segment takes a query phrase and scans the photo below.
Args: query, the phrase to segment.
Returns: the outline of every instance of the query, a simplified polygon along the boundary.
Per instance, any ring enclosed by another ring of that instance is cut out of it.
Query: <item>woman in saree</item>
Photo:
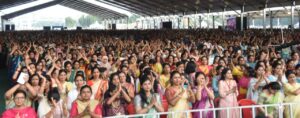
[[[135,111],[130,111],[130,105],[133,105],[133,102],[135,94],[135,89],[133,84],[131,83],[130,82],[129,78],[126,78],[126,74],[122,72],[119,73],[120,82],[122,86],[122,87],[126,89],[131,100],[131,102],[127,104],[126,105],[126,109],[128,114],[133,114],[134,112]]]
[[[212,81],[212,87],[214,92],[214,96],[217,97],[219,97],[219,89],[218,88],[219,82],[221,75],[222,72],[224,68],[224,67],[220,65],[216,67],[216,72],[217,70],[216,75],[213,76]]]
[[[67,75],[67,79],[68,81],[73,83],[74,81],[76,72],[75,71],[72,67],[72,63],[69,61],[68,61],[64,63],[64,68],[66,69]]]
[[[64,118],[68,116],[69,112],[67,108],[67,106],[66,101],[62,99],[60,94],[59,92],[59,88],[55,87],[56,85],[53,84],[51,90],[49,90],[47,96],[43,96],[39,103],[38,112],[39,117],[42,118]]]
[[[131,98],[130,98],[126,89],[122,87],[118,73],[112,73],[110,77],[109,86],[108,90],[105,92],[104,97],[104,101],[105,101],[104,105],[104,109],[105,111],[103,115],[106,116],[110,117],[111,116],[126,115],[126,104],[130,102],[131,102]]]
[[[18,67],[21,67],[22,56],[21,51],[19,50],[17,45],[14,45],[9,55],[8,66],[9,71],[8,74],[8,78],[12,78]],[[12,79],[10,83],[13,83],[13,81]]]
[[[205,74],[201,72],[197,72],[195,76],[195,78],[196,78],[194,82],[195,84],[194,91],[193,89],[195,96],[195,101],[192,108],[195,109],[204,109],[213,108],[213,102],[212,102],[214,98],[214,94],[212,89],[208,87],[209,80],[208,79],[205,75]],[[200,112],[193,112],[193,118],[212,118],[213,116],[213,111],[208,111],[204,112],[201,112],[202,116],[200,116]]]
[[[162,87],[163,91],[164,90],[168,87],[170,86],[170,74],[171,70],[170,65],[171,64],[165,63],[163,65],[163,71],[161,75],[160,76],[159,82]]]
[[[137,114],[144,114],[162,112],[164,111],[164,109],[162,105],[160,95],[156,93],[153,92],[153,87],[151,83],[151,79],[147,78],[141,78],[141,89],[139,93],[134,99],[135,110]],[[159,118],[159,117],[151,115],[148,115],[144,117],[147,118]]]
[[[238,105],[237,97],[239,93],[238,92],[237,84],[233,78],[231,70],[227,68],[223,69],[219,83],[219,94],[221,98],[220,99],[219,106],[220,108],[229,107],[237,107]],[[229,116],[231,118],[240,118],[239,109],[230,109],[229,112],[230,113]],[[226,110],[221,110],[219,113],[219,118],[227,118],[227,114]]]
[[[153,66],[153,71],[159,74],[161,74],[163,70],[162,63],[163,60],[161,56],[161,52],[162,51],[158,50],[156,52],[155,60],[155,64]]]
[[[291,72],[292,71],[287,71],[286,74],[288,81],[288,83],[285,83],[284,86],[284,92],[286,96],[285,97],[284,102],[287,103],[300,103],[300,84],[296,82],[296,77],[295,73]],[[286,108],[284,112],[286,118],[291,118],[289,117],[298,118],[300,117],[300,105],[296,104],[298,105],[293,105],[292,109],[293,115],[294,116],[291,116],[290,111],[291,110],[290,108]]]
[[[26,106],[31,106],[32,104],[32,99],[33,99],[37,96],[37,92],[36,91],[31,85],[28,81],[29,79],[29,77],[24,77],[25,82],[26,83],[22,84],[19,83],[14,86],[8,90],[6,92],[4,96],[5,96],[5,101],[6,109],[13,108],[15,107],[14,96],[13,96],[16,91],[18,90],[22,90],[26,92],[25,105]]]
[[[212,68],[212,66],[208,65],[208,58],[206,56],[202,56],[201,59],[201,63],[198,67],[198,70],[202,72],[207,76],[208,76]]]
[[[70,118],[91,118],[89,117],[96,118],[102,118],[102,109],[101,105],[98,100],[95,100],[91,99],[92,92],[92,88],[90,86],[86,85],[83,85],[80,90],[80,94],[79,94],[81,99],[77,99],[77,100],[73,102],[72,107],[70,113]]]
[[[252,67],[240,66],[244,69],[241,70],[244,70],[242,77],[238,78],[238,82],[237,85],[238,83],[239,95],[239,99],[245,99],[247,95],[247,92],[249,84],[251,77],[253,77],[254,69],[250,68]]]
[[[167,60],[166,63],[169,63],[171,71],[174,71],[176,68],[176,64],[174,62],[174,56],[173,55],[169,55]]]
[[[244,72],[247,70],[245,70],[245,66],[246,62],[244,57],[241,56],[237,58],[238,63],[236,65],[232,62],[234,60],[230,60],[232,61],[230,62],[229,61],[230,67],[232,70],[233,77],[234,76],[238,78],[236,79],[240,79],[244,76]]]
[[[135,56],[130,56],[128,60],[129,60],[129,65],[128,63],[129,70],[132,74],[134,77],[139,77],[140,73],[139,69],[138,68],[137,60]]]
[[[36,92],[37,93],[37,97],[35,97],[32,99],[32,103],[35,110],[37,111],[37,109],[39,105],[39,101],[43,95],[44,89],[45,88],[41,86],[45,86],[45,82],[47,81],[45,77],[40,73],[39,74],[35,74],[30,77],[29,82],[31,86],[32,84],[32,86]]]
[[[94,91],[92,94],[91,100],[92,99],[103,101],[104,94],[108,88],[108,79],[107,81],[104,77],[104,73],[106,70],[105,68],[101,69],[97,67],[96,67],[92,69],[92,74],[93,72],[91,80],[88,81],[87,84],[88,85],[92,88],[92,91]]]
[[[69,91],[71,91],[73,87],[73,84],[71,82],[67,82],[67,74],[66,70],[62,69],[60,71],[59,69],[59,74],[57,82],[60,92],[61,98],[64,100],[67,96]]]
[[[30,107],[25,105],[25,101],[27,96],[25,91],[21,90],[16,90],[13,94],[13,100],[15,104],[15,106],[14,107],[3,112],[2,116],[0,117],[5,118],[37,118],[37,115],[34,109]]]
[[[255,74],[256,74],[254,78],[251,78],[249,84],[247,92],[247,96],[246,97],[247,99],[251,99],[252,101],[256,102],[258,101],[259,93],[261,93],[263,87],[268,84],[270,83],[270,81],[265,75],[265,68],[263,66],[259,65],[257,66],[256,66],[255,70]]]
[[[80,92],[81,87],[85,85],[85,80],[83,76],[84,75],[76,75],[74,82],[76,87],[77,88],[73,88],[68,94],[68,98],[67,102],[68,110],[70,110],[73,102],[74,101],[79,98],[78,96]]]
[[[171,86],[167,88],[165,93],[167,100],[169,104],[169,111],[181,111],[188,110],[190,109],[189,104],[189,102],[193,102],[192,103],[195,101],[195,97],[191,89],[186,89],[182,86],[184,81],[179,72],[178,71],[174,71],[173,73],[172,71],[170,78],[171,76],[170,83],[171,81]],[[184,113],[175,113],[174,116],[172,114],[168,115],[168,118],[192,118],[191,113],[186,114]]]
[[[263,90],[260,94],[257,104],[261,105],[268,104],[279,104],[283,102],[284,96],[282,92],[280,92],[281,88],[281,85],[277,82],[271,82],[263,88]],[[268,114],[267,117],[276,118],[280,117],[279,116],[279,111],[278,107],[269,107],[271,106],[267,107],[267,111],[264,111],[264,108],[259,108],[259,111],[260,109],[262,115]],[[282,114],[281,112],[280,114]]]

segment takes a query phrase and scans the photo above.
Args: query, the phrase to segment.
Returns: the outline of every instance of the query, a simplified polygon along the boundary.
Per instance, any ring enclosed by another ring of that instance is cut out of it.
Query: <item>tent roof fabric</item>
[[[42,9],[48,7],[55,5],[60,5],[73,9],[89,14],[105,19],[115,19],[127,17],[127,15],[102,7],[82,0],[54,0],[40,5],[38,5],[28,8],[14,12],[13,13],[5,14],[5,15],[1,17],[7,19],[11,18],[28,13]],[[9,0],[0,0],[0,9],[2,8],[6,9],[7,8],[13,7],[24,4],[36,1],[37,0],[17,0],[13,1]],[[10,6],[4,6],[6,5],[12,5]]]
[[[295,5],[300,4],[300,0],[97,0],[96,1],[100,2],[137,14],[144,16],[172,15],[191,14],[196,13],[219,12],[224,11],[225,8],[227,11],[236,10],[240,10],[244,4],[245,11],[249,11],[262,10],[267,3],[267,7],[291,6],[293,1],[297,4]],[[53,0],[56,1],[60,1],[58,4],[86,13],[107,19],[115,19],[127,17],[126,15],[91,3],[81,0]],[[0,0],[0,10],[36,1],[37,0]]]
[[[291,6],[293,0],[96,0],[107,4],[127,10],[134,13],[146,16],[172,15],[185,14],[201,13],[214,12],[222,12],[225,8],[227,11],[236,10],[241,10],[241,9],[244,4],[244,10],[246,11],[250,11],[261,10],[265,8],[265,4],[267,4],[267,7],[272,7]],[[300,4],[300,0],[294,0],[296,4]]]

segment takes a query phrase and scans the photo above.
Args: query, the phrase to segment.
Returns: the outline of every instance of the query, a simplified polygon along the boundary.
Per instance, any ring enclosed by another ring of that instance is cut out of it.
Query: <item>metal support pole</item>
[[[160,18],[160,27],[162,30],[163,27],[163,23],[162,25],[163,20],[164,19]]]
[[[188,23],[187,29],[191,28],[190,27],[190,17],[187,17]]]
[[[247,29],[251,28],[250,27],[250,16],[249,18],[250,14],[251,13],[247,13]]]
[[[178,29],[180,29],[180,17],[178,17],[177,20],[178,24],[177,25]]]
[[[104,23],[104,30],[106,30],[106,27],[107,23],[105,18]]]
[[[202,18],[203,17],[199,16],[199,24],[200,30],[202,27]]]
[[[110,19],[109,22],[110,25],[109,30],[113,29],[112,28],[112,19]]]
[[[225,18],[226,7],[223,8],[222,19],[222,27],[225,28],[225,20],[224,22]]]
[[[156,24],[155,19],[154,17],[153,20],[153,29],[155,29],[155,24],[156,26],[155,22]]]
[[[116,25],[116,26],[114,30],[117,30],[117,26],[118,20],[114,19],[113,18],[114,23],[112,23]]]
[[[266,31],[266,12],[267,4],[266,2],[265,7],[263,10],[263,30]]]
[[[129,21],[129,17],[127,17],[127,24],[126,22],[127,28],[126,29],[128,30]]]
[[[242,32],[244,29],[244,5],[242,5],[241,12],[241,16],[240,14],[241,18],[241,21],[240,28]]]
[[[145,29],[149,29],[149,24],[148,19],[145,19]]]
[[[299,30],[300,28],[300,12],[298,10],[298,16],[299,26]]]
[[[144,29],[144,18],[142,21],[142,29]]]
[[[215,29],[215,16],[213,14],[212,18],[213,24],[213,29]]]
[[[1,16],[1,31],[5,31],[5,29],[4,26],[5,28],[4,24],[4,20]]]
[[[182,28],[185,29],[185,21],[184,23],[185,19],[185,12],[183,12],[183,16],[181,20],[182,22],[182,26],[183,24]]]
[[[272,23],[273,19],[273,11],[270,11],[270,29],[273,30],[273,21]]]
[[[110,19],[107,19],[107,30],[111,29],[110,28],[109,26],[110,24]]]
[[[111,30],[111,19],[109,19],[108,22],[108,30]]]
[[[194,29],[198,28],[197,27],[196,24],[196,18],[197,10],[194,15]]]
[[[293,32],[294,28],[294,13],[295,9],[294,11],[295,7],[295,1],[294,0],[292,1],[291,10],[291,29]]]
[[[209,21],[210,9],[207,11],[207,29],[209,29],[210,22]]]

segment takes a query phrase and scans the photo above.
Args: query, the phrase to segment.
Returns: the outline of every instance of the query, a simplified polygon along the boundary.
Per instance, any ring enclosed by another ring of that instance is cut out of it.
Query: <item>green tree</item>
[[[65,26],[70,27],[74,27],[76,24],[76,20],[72,19],[71,17],[67,17],[66,19],[65,17]]]
[[[81,16],[78,21],[81,27],[86,28],[95,23],[97,19],[96,17],[89,15],[87,16]]]

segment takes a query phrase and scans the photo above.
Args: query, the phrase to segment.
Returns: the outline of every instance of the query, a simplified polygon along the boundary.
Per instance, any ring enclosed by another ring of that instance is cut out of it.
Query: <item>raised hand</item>
[[[150,104],[155,105],[157,104],[157,101],[154,95],[153,95],[151,99],[151,100]]]
[[[52,96],[51,98],[51,102],[54,108],[58,108],[56,107],[58,106],[56,102],[53,98]]]
[[[83,112],[85,113],[83,114],[90,114],[91,113],[90,106],[89,104],[88,104]]]
[[[205,83],[206,88],[207,87],[209,83],[209,80],[206,80]]]
[[[30,77],[26,76],[22,79],[24,79],[25,83],[27,83],[29,79],[29,78]]]
[[[185,91],[184,88],[181,88],[181,92],[177,95],[180,96],[182,96],[183,95]]]
[[[118,92],[121,92],[122,90],[122,85],[120,83],[118,86]]]
[[[21,71],[21,66],[20,61],[18,65],[17,71]]]
[[[188,85],[188,92],[190,96],[194,93],[193,92],[192,89],[190,85]]]
[[[236,92],[237,88],[237,86],[234,86],[231,90],[232,93]]]

